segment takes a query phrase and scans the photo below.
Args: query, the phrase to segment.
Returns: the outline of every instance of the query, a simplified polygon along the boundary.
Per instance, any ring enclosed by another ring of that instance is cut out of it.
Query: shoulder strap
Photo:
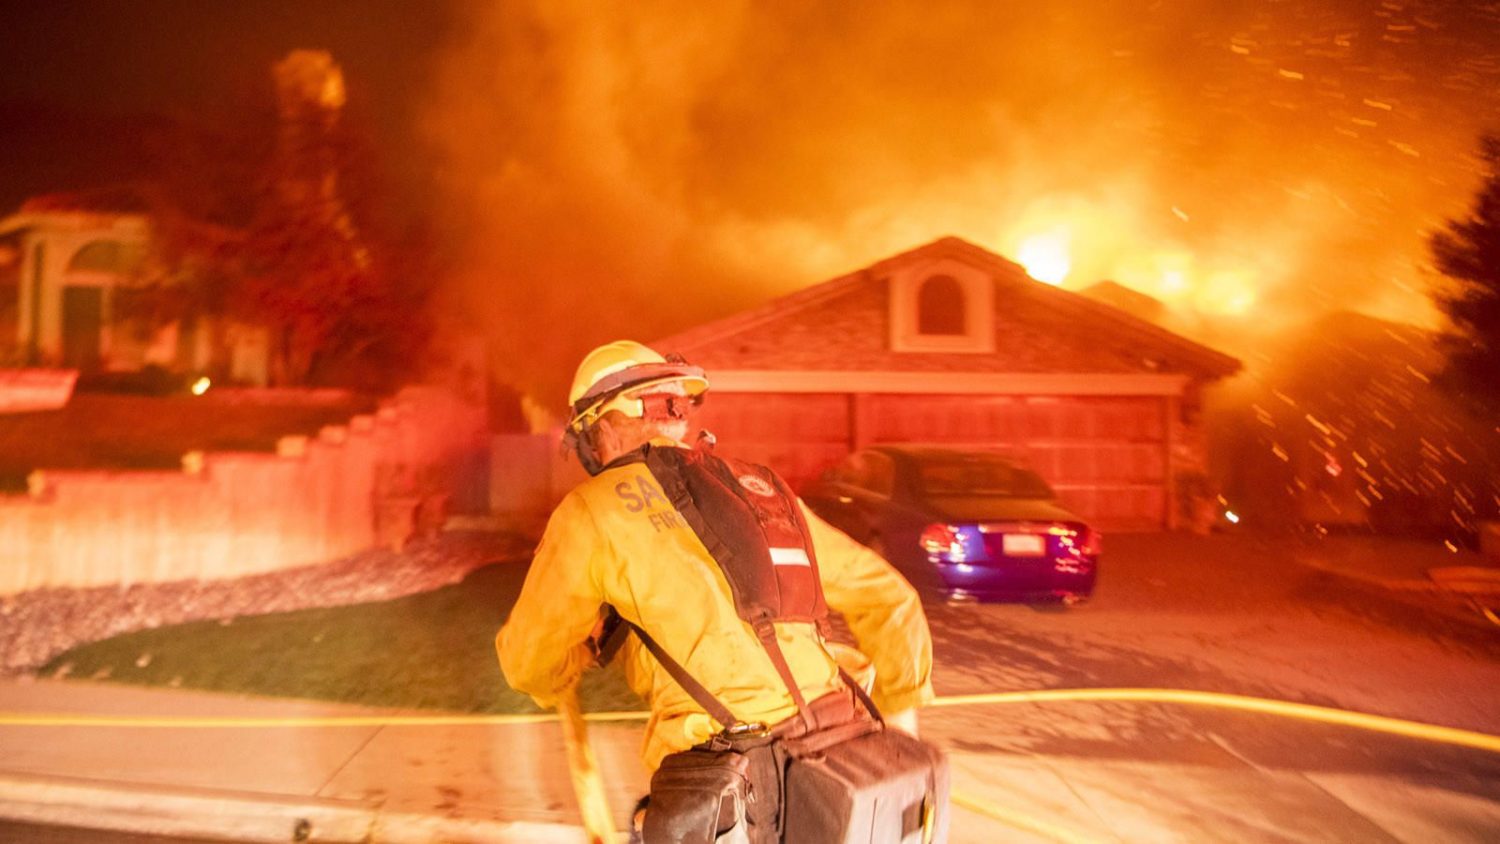
[[[674,680],[712,717],[726,730],[740,723],[725,705],[721,702],[678,663],[648,634],[640,627],[627,621],[631,628],[650,652]]]
[[[625,622],[673,679],[712,717],[726,729],[741,723],[725,705],[664,650],[647,632],[633,623]],[[782,652],[776,640],[774,628],[769,621],[757,627],[756,633],[796,705],[799,714],[809,730],[816,729],[815,720]],[[869,706],[873,715],[879,720],[879,715],[861,690],[841,670],[841,676]]]
[[[711,693],[639,626],[615,616],[631,629],[673,679],[712,717],[726,730],[741,723],[718,698]],[[818,725],[805,699],[775,638],[774,627],[767,621],[757,634],[793,699],[808,731],[816,730]],[[841,679],[877,722],[884,723],[883,717],[870,696],[841,666],[838,670]],[[613,634],[607,638],[614,642],[600,649],[612,656],[624,637]]]
[[[777,640],[773,622],[766,620],[755,625],[756,635],[769,657],[792,698],[800,716],[809,731],[816,729],[816,721],[781,649]]]

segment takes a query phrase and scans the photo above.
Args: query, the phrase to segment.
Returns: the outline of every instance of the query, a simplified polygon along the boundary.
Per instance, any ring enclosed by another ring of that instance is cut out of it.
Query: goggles
[[[703,392],[707,389],[708,381],[702,368],[690,365],[677,356],[673,356],[663,363],[650,363],[633,366],[601,378],[572,406],[573,416],[568,425],[569,429],[578,430],[591,424],[608,409],[619,409],[631,416],[646,418],[673,419],[685,418],[688,408],[701,404]],[[674,382],[684,382],[689,394],[683,395],[650,389]],[[634,408],[627,405],[631,402],[638,403]],[[625,402],[627,407],[618,407]]]

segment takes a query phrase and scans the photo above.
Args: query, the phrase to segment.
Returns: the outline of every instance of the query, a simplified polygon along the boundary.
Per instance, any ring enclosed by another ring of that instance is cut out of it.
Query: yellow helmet
[[[688,364],[680,358],[668,359],[645,345],[631,341],[621,340],[601,345],[586,355],[576,371],[568,396],[571,412],[568,428],[577,431],[590,426],[602,415],[612,410],[637,419],[647,414],[645,402],[640,398],[649,388],[669,383],[680,383],[688,396],[697,397],[708,389],[709,383],[702,369]]]

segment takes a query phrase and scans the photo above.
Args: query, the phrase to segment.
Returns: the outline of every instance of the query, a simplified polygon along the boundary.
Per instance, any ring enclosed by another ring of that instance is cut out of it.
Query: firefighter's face
[[[680,442],[686,442],[690,420],[629,417],[617,411],[611,411],[600,418],[597,424],[596,440],[598,456],[601,463],[608,463],[616,458],[637,448],[656,437],[667,437]],[[670,382],[649,387],[651,393],[686,397],[686,391],[680,383]]]
[[[652,432],[647,435],[647,439],[653,436],[664,436],[680,442],[686,441],[688,432],[689,420],[685,417],[678,419],[653,419],[648,421],[646,427]],[[650,389],[652,393],[686,398],[687,393],[683,385],[676,381],[658,385]],[[679,406],[686,407],[685,401]]]

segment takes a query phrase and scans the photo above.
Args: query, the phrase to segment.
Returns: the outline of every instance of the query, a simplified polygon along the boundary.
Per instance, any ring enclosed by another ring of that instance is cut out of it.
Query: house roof
[[[108,215],[145,214],[151,210],[151,204],[140,187],[131,185],[114,185],[95,189],[58,192],[33,196],[27,199],[20,208],[21,214],[33,214],[77,212]]]
[[[957,237],[945,237],[856,271],[773,300],[760,307],[692,328],[654,344],[663,351],[677,352],[710,370],[773,370],[1055,373],[1177,373],[1208,379],[1227,377],[1240,369],[1240,361],[1110,306],[1030,278],[1018,264]],[[890,348],[889,275],[908,264],[950,258],[987,272],[995,284],[995,350],[985,353],[897,351]]]
[[[17,211],[0,219],[0,235],[36,228],[63,230],[86,230],[113,229],[125,234],[144,235],[150,205],[142,188],[132,185],[117,185],[101,188],[40,194],[24,201]]]
[[[1166,305],[1160,300],[1110,280],[1105,280],[1076,292],[1091,300],[1104,304],[1151,323],[1159,325],[1167,312]]]

